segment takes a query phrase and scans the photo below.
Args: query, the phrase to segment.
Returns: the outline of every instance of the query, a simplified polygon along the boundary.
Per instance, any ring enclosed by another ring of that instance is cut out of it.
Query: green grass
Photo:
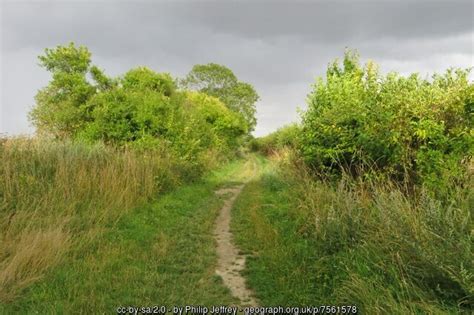
[[[214,190],[231,182],[238,182],[242,180],[240,175],[248,165],[241,160],[231,163],[193,184],[183,186],[158,198],[156,202],[129,211],[118,220],[100,227],[91,241],[73,248],[67,254],[59,265],[49,270],[44,277],[23,291],[20,297],[9,303],[0,304],[0,313],[37,313],[44,314],[77,313],[113,313],[119,305],[149,305],[164,304],[169,305],[182,304],[226,305],[237,303],[215,272],[216,257],[214,239],[212,233],[215,219],[222,203],[221,199],[214,194]]]
[[[220,188],[247,183],[232,210],[232,229],[239,249],[249,256],[245,273],[247,282],[263,305],[295,306],[328,304],[357,305],[363,314],[439,314],[469,312],[473,305],[472,224],[473,194],[469,183],[440,201],[420,191],[409,197],[388,182],[318,181],[308,175],[305,168],[290,158],[291,152],[271,161],[261,156],[250,155],[244,160],[235,160],[194,182],[186,184],[186,165],[180,165],[168,156],[148,155],[116,151],[109,148],[78,146],[74,144],[7,143],[0,147],[2,162],[0,169],[0,314],[20,313],[25,314],[114,313],[118,306],[170,305],[226,305],[238,303],[215,274],[217,260],[213,232],[216,217],[223,202],[213,191]]]
[[[263,305],[318,305],[323,304],[356,305],[363,314],[446,314],[469,313],[473,306],[472,241],[472,190],[453,192],[448,205],[439,202],[426,195],[415,198],[406,196],[388,183],[372,186],[368,183],[342,182],[338,183],[320,182],[306,176],[302,170],[289,165],[270,162],[265,164],[259,177],[246,186],[237,200],[233,210],[232,228],[238,245],[242,251],[250,255],[247,261],[247,281]]]
[[[170,152],[157,150],[145,152],[127,149],[119,149],[98,144],[92,145],[68,141],[56,141],[38,138],[0,138],[0,221],[0,303],[9,303],[22,295],[24,290],[42,278],[48,271],[61,263],[67,253],[81,247],[86,247],[100,235],[106,226],[114,223],[133,209],[145,204],[166,192],[201,175],[194,164],[176,158]]]
[[[232,227],[236,242],[243,252],[250,255],[247,261],[247,269],[248,283],[255,291],[257,298],[265,305],[280,305],[291,306],[312,305],[319,300],[314,268],[310,266],[311,261],[312,249],[308,242],[297,234],[298,222],[290,215],[292,206],[294,206],[289,185],[277,173],[274,165],[266,161],[262,161],[262,171],[260,176],[246,186],[234,205]]]

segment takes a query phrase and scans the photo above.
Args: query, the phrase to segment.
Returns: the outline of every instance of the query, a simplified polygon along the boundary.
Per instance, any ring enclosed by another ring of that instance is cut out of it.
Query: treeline
[[[52,73],[52,80],[49,85],[39,91],[36,97],[36,105],[29,116],[39,132],[59,139],[69,139],[83,141],[90,143],[100,142],[118,147],[124,147],[148,150],[163,150],[173,152],[177,158],[187,161],[201,167],[209,160],[233,155],[255,126],[255,104],[259,96],[250,84],[239,81],[230,69],[216,64],[196,65],[183,80],[174,79],[169,73],[158,73],[146,67],[135,68],[116,78],[109,77],[98,67],[91,64],[91,54],[85,46],[77,47],[72,43],[68,45],[45,50],[45,54],[39,57],[41,66]]]
[[[474,309],[473,220],[474,191],[473,187],[474,117],[474,85],[469,78],[470,70],[452,69],[426,80],[415,74],[404,77],[392,72],[382,76],[372,61],[361,67],[356,53],[347,51],[342,62],[331,63],[324,78],[317,79],[307,100],[308,107],[300,123],[288,126],[252,142],[254,148],[275,158],[279,166],[275,176],[262,179],[263,194],[269,195],[265,202],[272,203],[270,196],[280,196],[275,206],[263,204],[259,213],[281,239],[275,244],[268,244],[266,239],[257,244],[260,256],[256,259],[255,276],[262,277],[262,299],[277,305],[297,300],[301,303],[333,301],[342,305],[355,304],[363,314],[441,314],[470,313]],[[278,297],[265,290],[283,283],[289,284],[281,287]],[[297,294],[286,288],[297,282],[302,285]],[[248,232],[252,241],[258,231],[252,230]],[[287,255],[278,263],[274,263],[283,253]],[[272,268],[272,274],[260,272]]]

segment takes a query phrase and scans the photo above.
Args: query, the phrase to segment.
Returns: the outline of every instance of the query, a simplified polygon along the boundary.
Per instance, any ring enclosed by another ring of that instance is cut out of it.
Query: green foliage
[[[258,151],[266,155],[268,155],[276,151],[286,148],[294,148],[298,146],[298,139],[301,131],[301,127],[297,124],[293,123],[280,128],[276,131],[264,137],[254,139],[252,144],[253,150]]]
[[[39,57],[40,65],[52,73],[52,80],[49,85],[39,91],[36,96],[36,105],[30,113],[30,118],[39,133],[48,134],[58,138],[73,138],[86,127],[89,122],[93,121],[93,105],[92,100],[98,93],[118,87],[118,81],[107,77],[97,66],[91,66],[91,55],[87,48],[82,46],[76,47],[73,42],[66,46],[58,46],[53,49],[46,48],[45,55]],[[93,79],[92,83],[88,81],[88,75]]]
[[[186,86],[192,87],[208,94],[214,95],[218,94],[223,97],[223,93],[232,88],[238,81],[238,80],[234,73],[228,68],[224,66],[213,63],[211,63],[204,65],[195,65],[182,83]]]
[[[154,91],[169,97],[176,91],[176,85],[172,78],[169,74],[165,73],[157,73],[145,67],[138,67],[127,72],[124,76],[121,82],[124,89],[132,91]]]
[[[85,314],[108,313],[117,307],[117,301],[126,301],[134,305],[151,302],[170,306],[190,303],[202,305],[234,304],[238,302],[214,273],[216,260],[213,225],[217,212],[222,207],[222,199],[213,192],[219,187],[236,181],[246,165],[237,160],[193,183],[183,185],[189,175],[187,165],[166,150],[151,151],[147,144],[145,152],[96,144],[90,145],[78,142],[34,139],[0,139],[0,264],[0,314],[65,314],[76,313]]]
[[[182,82],[183,86],[190,89],[199,91],[218,98],[229,108],[235,112],[241,114],[244,118],[247,124],[248,133],[254,130],[256,123],[255,112],[256,114],[255,103],[258,101],[259,97],[252,85],[239,81],[233,72],[229,68],[217,64],[211,63],[204,65],[195,65],[187,76]]]
[[[440,185],[441,181],[449,182],[451,178],[460,177],[465,171],[474,148],[473,117],[474,86],[468,80],[469,70],[449,70],[443,75],[434,75],[432,80],[421,79],[416,73],[404,78],[393,72],[385,76],[380,75],[376,65],[370,61],[363,69],[359,64],[358,56],[349,50],[345,55],[342,68],[336,61],[328,67],[326,80],[318,79],[308,99],[308,110],[303,116],[303,125],[300,149],[306,161],[314,168],[323,171],[339,172],[341,168],[353,174],[368,168],[415,182],[421,181],[432,186]]]
[[[100,90],[101,91],[108,90],[117,86],[118,82],[119,81],[110,78],[105,75],[103,71],[96,66],[92,66],[90,69],[90,74],[93,79],[97,84],[96,88]]]
[[[275,163],[262,162],[257,177],[244,188],[234,206],[232,228],[236,242],[242,251],[250,254],[246,262],[248,282],[263,305],[306,305],[323,304],[330,300],[337,305],[356,305],[360,314],[469,314],[474,306],[474,267],[472,257],[472,214],[473,190],[468,186],[451,191],[450,202],[447,206],[421,189],[418,198],[406,195],[392,182],[348,178],[335,182],[315,180],[310,171],[296,158],[298,154],[288,149],[288,154],[273,156]]]
[[[42,278],[68,255],[70,249],[90,248],[90,240],[95,239],[97,233],[137,206],[143,204],[165,190],[169,190],[189,178],[187,166],[168,152],[137,153],[133,150],[117,149],[99,144],[89,145],[78,142],[20,138],[18,139],[1,139],[0,146],[0,236],[0,314],[8,314],[13,312],[2,311],[5,304],[23,295],[24,289]],[[81,260],[85,256],[80,254]]]
[[[53,49],[49,48],[45,49],[45,56],[39,56],[40,64],[52,73],[57,73],[61,72],[66,73],[80,73],[85,74],[89,70],[91,59],[91,54],[85,46],[76,47],[72,42],[67,46],[58,46]]]
[[[87,107],[92,110],[90,120],[78,136],[91,140],[100,140],[110,143],[124,144],[130,142],[137,141],[143,137],[152,136],[157,137],[166,133],[166,124],[171,115],[170,111],[178,109],[172,105],[175,100],[171,97],[175,89],[174,83],[169,75],[156,73],[146,68],[135,68],[126,73],[124,77],[119,79],[118,85],[95,95],[88,102]]]
[[[157,73],[147,67],[137,67],[117,78],[110,78],[99,68],[91,63],[91,55],[86,47],[77,47],[72,43],[67,46],[59,46],[53,49],[46,49],[45,55],[39,57],[42,66],[52,73],[53,78],[49,85],[38,92],[36,99],[37,103],[30,116],[38,131],[59,138],[71,138],[93,143],[99,141],[118,146],[128,146],[143,149],[147,146],[151,149],[158,147],[172,151],[177,157],[190,163],[198,169],[203,167],[205,161],[214,151],[226,155],[232,155],[250,129],[246,116],[239,112],[254,109],[256,94],[250,85],[239,82],[228,68],[219,66],[223,76],[210,75],[208,82],[213,78],[221,82],[225,82],[225,88],[233,91],[226,97],[233,97],[232,106],[237,106],[239,110],[228,109],[219,99],[203,93],[195,92],[179,91],[174,79],[168,73]],[[213,91],[220,89],[217,82],[213,86]]]
[[[196,117],[209,128],[214,136],[213,142],[212,144],[216,147],[228,149],[236,149],[239,144],[239,139],[248,132],[245,122],[242,116],[228,109],[219,99],[202,93],[194,92],[187,92],[187,98],[191,105]]]

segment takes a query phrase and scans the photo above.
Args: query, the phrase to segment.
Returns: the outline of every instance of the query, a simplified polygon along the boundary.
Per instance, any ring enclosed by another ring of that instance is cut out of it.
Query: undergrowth
[[[249,284],[254,289],[264,305],[304,305],[323,304],[356,305],[363,314],[423,314],[468,313],[474,309],[474,285],[472,239],[472,210],[474,206],[472,183],[452,191],[442,200],[434,199],[431,194],[421,189],[414,194],[407,194],[393,182],[344,178],[337,182],[316,180],[301,163],[297,162],[293,154],[288,151],[276,157],[274,162],[268,165],[260,178],[247,186],[235,205],[233,226],[238,244],[251,256],[248,261]]]
[[[0,144],[0,228],[0,301],[9,302],[18,297],[24,289],[40,279],[51,268],[61,262],[66,252],[71,248],[85,246],[99,235],[105,225],[118,221],[124,214],[158,195],[159,193],[200,176],[201,171],[171,155],[156,150],[145,153],[96,145],[35,139],[17,138],[19,139],[3,139]]]

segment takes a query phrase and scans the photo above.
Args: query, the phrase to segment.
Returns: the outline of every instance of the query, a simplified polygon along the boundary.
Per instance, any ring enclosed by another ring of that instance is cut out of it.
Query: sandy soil
[[[239,254],[238,250],[233,243],[233,237],[230,231],[231,209],[235,200],[241,191],[244,185],[231,188],[226,188],[215,191],[219,195],[229,195],[224,204],[216,221],[215,230],[215,236],[217,243],[218,265],[215,273],[222,277],[224,283],[231,291],[232,295],[240,299],[243,305],[255,306],[259,305],[253,296],[253,292],[246,287],[245,279],[240,273],[245,267],[246,256]]]

